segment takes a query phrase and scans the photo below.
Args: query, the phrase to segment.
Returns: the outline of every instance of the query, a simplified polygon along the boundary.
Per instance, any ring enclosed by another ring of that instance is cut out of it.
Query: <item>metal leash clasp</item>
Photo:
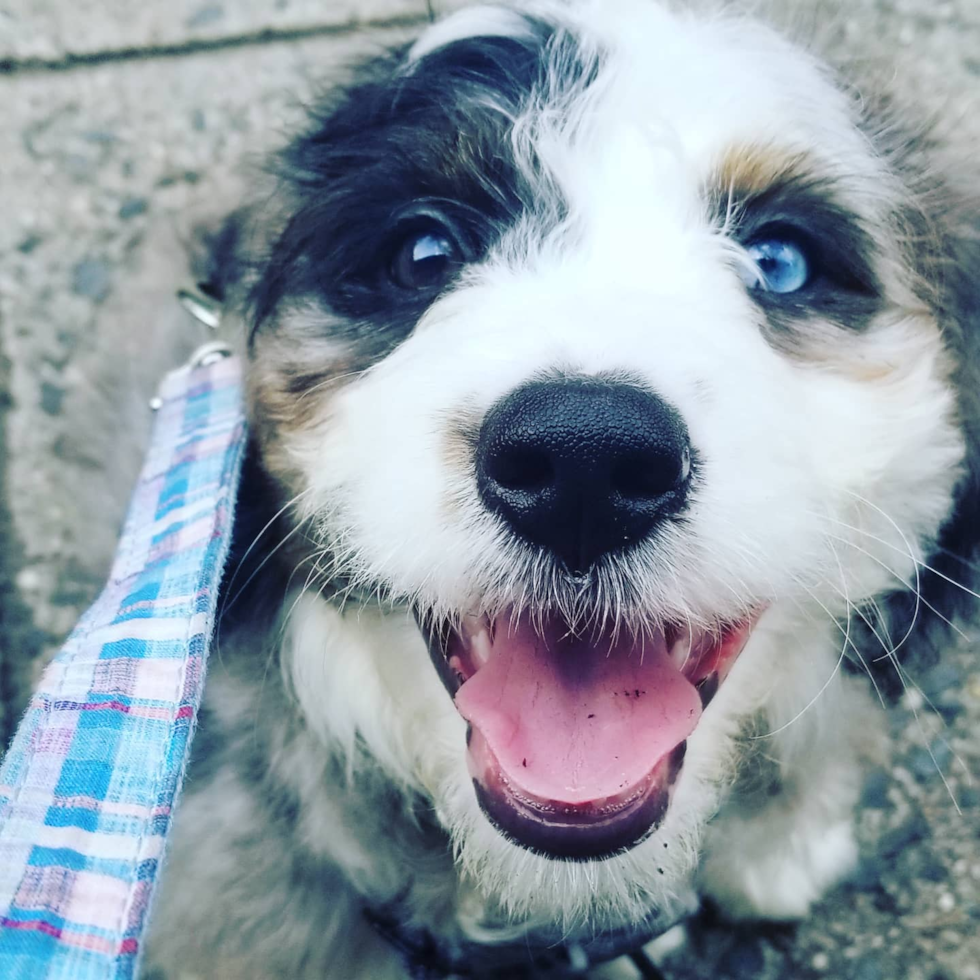
[[[181,306],[196,320],[205,326],[213,335],[217,334],[221,326],[223,310],[221,303],[201,290],[184,287],[177,290],[176,297]],[[230,344],[218,339],[211,339],[197,347],[186,362],[186,366],[192,370],[210,365],[225,358],[233,356],[234,351]],[[162,406],[163,402],[159,394],[151,398],[149,404],[152,411],[158,411]]]

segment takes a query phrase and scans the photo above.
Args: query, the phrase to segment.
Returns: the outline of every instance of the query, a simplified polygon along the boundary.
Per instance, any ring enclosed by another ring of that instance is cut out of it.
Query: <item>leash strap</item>
[[[0,976],[6,980],[120,980],[134,977],[143,931],[176,800],[180,791],[200,701],[221,576],[229,546],[239,474],[246,442],[240,366],[235,358],[198,358],[195,363],[168,374],[160,388],[152,443],[133,497],[109,582],[45,672],[0,770]]]

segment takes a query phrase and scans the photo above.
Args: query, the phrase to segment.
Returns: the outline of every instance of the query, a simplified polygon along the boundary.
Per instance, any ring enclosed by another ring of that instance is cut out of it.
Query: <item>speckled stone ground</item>
[[[246,171],[295,119],[305,96],[365,51],[378,48],[457,0],[167,0],[80,2],[70,0],[0,0],[0,423],[0,727],[16,716],[39,657],[63,636],[100,584],[113,543],[111,530],[94,534],[89,516],[108,507],[120,513],[135,473],[127,447],[101,441],[80,426],[100,361],[125,362],[133,391],[148,398],[155,380],[147,365],[183,352],[168,325],[182,315],[170,297],[186,276],[186,246],[196,222],[233,206]],[[888,713],[895,744],[889,765],[868,778],[860,822],[864,859],[859,874],[797,928],[736,932],[704,922],[695,927],[691,943],[664,967],[671,979],[980,980],[980,788],[966,773],[980,773],[980,658],[969,625],[940,666],[918,680],[921,689]],[[954,139],[980,138],[980,0],[855,0],[835,15],[807,0],[788,0],[783,6],[823,26],[854,61],[882,61],[908,96],[937,108]],[[148,426],[149,414],[135,418],[137,433]]]

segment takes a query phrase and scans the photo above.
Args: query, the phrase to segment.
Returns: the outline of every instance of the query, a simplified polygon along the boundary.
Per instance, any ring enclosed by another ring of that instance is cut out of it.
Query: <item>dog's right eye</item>
[[[418,291],[429,291],[440,287],[445,284],[457,269],[462,260],[460,248],[445,228],[434,226],[421,230],[417,230],[405,237],[397,248],[391,263],[390,274],[393,281],[403,289]]]

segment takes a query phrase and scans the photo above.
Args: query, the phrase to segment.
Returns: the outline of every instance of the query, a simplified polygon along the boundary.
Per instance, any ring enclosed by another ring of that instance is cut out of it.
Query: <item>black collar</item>
[[[672,917],[656,913],[634,927],[593,936],[586,940],[564,940],[552,943],[533,935],[520,942],[484,944],[470,941],[459,943],[441,943],[427,930],[406,926],[395,913],[396,905],[381,909],[364,909],[365,917],[375,930],[399,952],[410,980],[567,980],[585,976],[591,968],[623,956],[630,956],[644,980],[663,980],[663,976],[644,953],[641,947],[696,911],[697,902],[692,895]]]

